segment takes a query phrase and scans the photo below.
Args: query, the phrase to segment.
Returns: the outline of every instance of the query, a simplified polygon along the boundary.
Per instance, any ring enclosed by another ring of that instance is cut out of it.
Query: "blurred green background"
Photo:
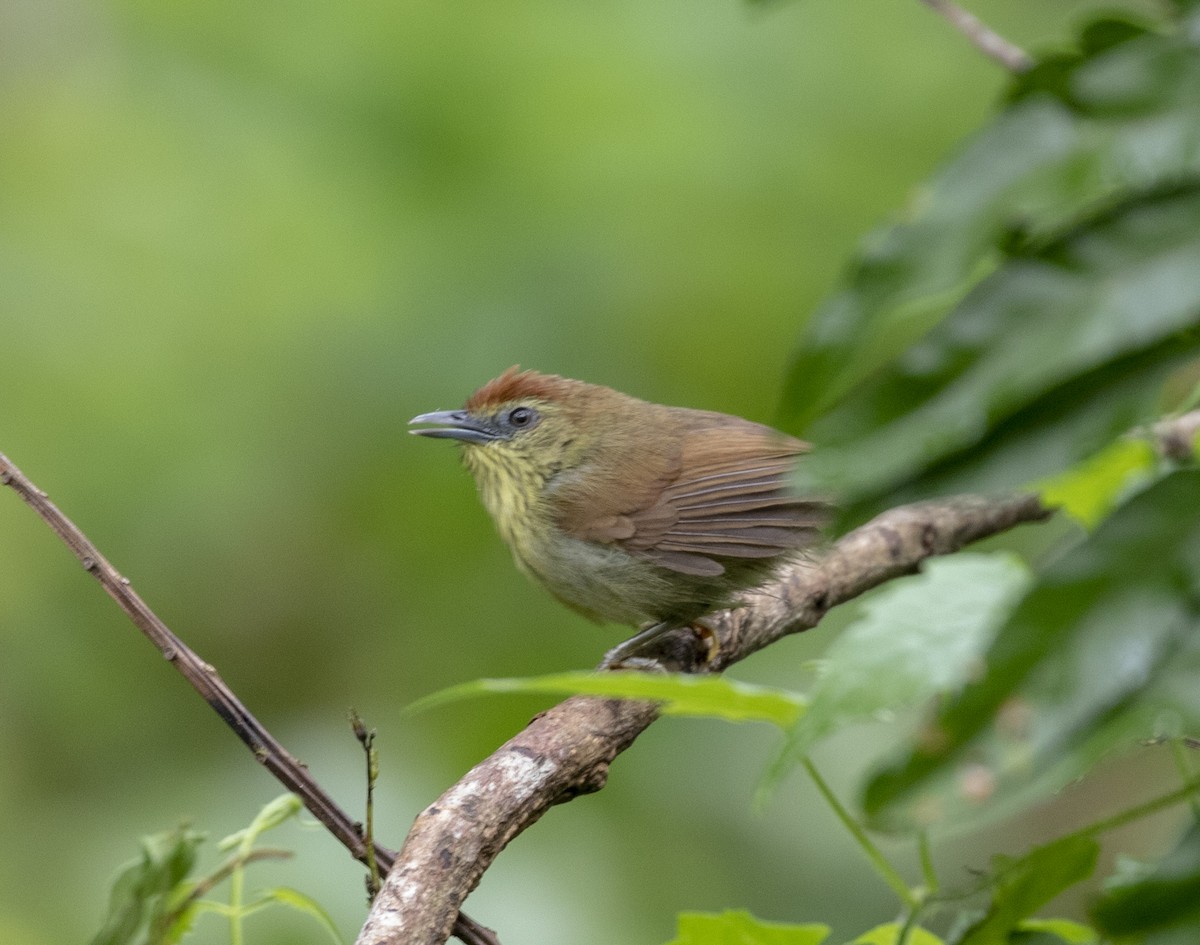
[[[915,0],[813,0],[763,8],[728,0],[681,2],[279,3],[3,0],[0,16],[0,448],[72,516],[148,600],[348,808],[361,804],[361,760],[344,720],[353,704],[381,733],[380,839],[397,846],[412,816],[540,707],[524,699],[471,702],[410,718],[399,710],[417,697],[464,680],[589,666],[622,634],[568,614],[514,571],[451,447],[408,438],[403,424],[418,412],[458,405],[475,386],[514,363],[612,385],[647,398],[773,420],[789,352],[861,234],[901,209],[916,184],[990,113],[1005,76]],[[101,921],[108,880],[142,835],[186,820],[218,837],[243,825],[278,788],[11,493],[0,497],[0,942],[16,945],[85,941]],[[755,784],[776,743],[771,732],[676,720],[656,725],[617,765],[606,791],[556,810],[501,857],[467,907],[513,942],[635,943],[669,939],[677,910],[744,907],[769,920],[829,921],[845,936],[893,916],[894,901],[807,786],[794,779],[762,815],[750,809]],[[360,869],[316,829],[270,838],[302,851],[297,861],[250,876],[312,893],[352,938],[364,914]],[[1018,43],[1053,48],[1091,10],[1152,8],[1152,3],[980,0],[970,8]],[[835,629],[830,625],[738,667],[738,677],[792,686]],[[867,733],[823,753],[835,785],[849,784],[880,735]],[[253,942],[323,941],[304,920],[264,918],[249,926]],[[1011,849],[1040,834],[1037,822],[998,834]],[[228,932],[209,916],[195,941],[224,941]]]

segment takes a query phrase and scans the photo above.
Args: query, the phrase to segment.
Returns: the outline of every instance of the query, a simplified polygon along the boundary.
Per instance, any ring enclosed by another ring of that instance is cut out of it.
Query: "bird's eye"
[[[529,407],[523,406],[518,406],[510,411],[507,416],[507,420],[510,425],[517,428],[525,428],[533,425],[538,416],[536,411]]]

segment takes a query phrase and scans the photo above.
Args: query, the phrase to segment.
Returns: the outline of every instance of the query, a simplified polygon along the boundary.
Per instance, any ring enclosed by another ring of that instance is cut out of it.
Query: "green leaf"
[[[666,945],[821,945],[831,931],[826,925],[794,925],[766,922],[756,919],[747,911],[727,911],[720,914],[683,913],[678,916],[677,936]]]
[[[302,800],[295,794],[285,793],[269,801],[256,815],[249,826],[223,838],[218,845],[218,849],[225,850],[241,845],[246,849],[250,848],[260,835],[299,815],[304,810]]]
[[[163,909],[163,917],[168,920],[162,930],[161,940],[163,945],[174,945],[184,939],[186,935],[190,933],[201,910],[196,900],[186,902],[181,909],[177,904]],[[188,894],[194,889],[194,884],[188,883]]]
[[[1065,889],[1089,877],[1094,870],[1099,852],[1099,845],[1091,838],[1070,836],[1041,847],[1014,862],[998,856],[995,862],[995,880],[991,905],[983,918],[966,932],[956,945],[1009,945],[1010,933],[1018,930],[1031,915]]]
[[[1092,916],[1101,930],[1111,936],[1129,936],[1153,931],[1185,927],[1191,931],[1193,941],[1200,940],[1200,826],[1193,825],[1184,836],[1176,849],[1148,872],[1108,889],[1092,908]]]
[[[289,887],[275,887],[263,891],[259,899],[282,905],[311,917],[323,927],[336,945],[344,945],[344,940],[332,919],[323,907],[312,898],[301,892]]]
[[[124,945],[140,940],[147,927],[152,926],[161,915],[163,904],[178,885],[184,882],[194,865],[197,851],[206,836],[183,827],[142,838],[140,856],[125,866],[115,880],[110,894],[109,911],[102,928],[91,941],[91,945]]]
[[[1097,932],[1088,926],[1065,919],[1027,919],[1019,923],[1018,927],[1019,931],[1053,936],[1070,945],[1095,945],[1099,940]]]
[[[1157,457],[1149,442],[1140,439],[1126,438],[1114,443],[1086,461],[1041,484],[1042,501],[1049,507],[1058,507],[1087,527],[1094,528],[1116,507],[1124,496],[1146,482],[1158,466]]]
[[[1098,757],[1118,746],[1129,747],[1171,718],[1188,725],[1200,724],[1200,703],[1194,683],[1200,657],[1200,473],[1190,470],[1172,473],[1129,500],[1085,540],[1046,568],[996,637],[983,662],[987,674],[946,702],[895,762],[876,774],[867,786],[863,805],[878,827],[898,827],[1003,810],[995,802],[1035,789],[1047,790],[1083,773]]]
[[[1028,570],[1018,557],[1006,554],[984,555],[966,553],[927,561],[920,574],[891,582],[862,602],[860,616],[831,643],[817,665],[819,677],[810,695],[808,709],[790,733],[788,743],[765,774],[759,799],[774,789],[799,758],[807,754],[815,742],[844,726],[870,719],[886,720],[896,711],[920,706],[936,695],[957,689],[976,671],[980,658],[1006,616],[1030,582]]]
[[[606,673],[566,673],[527,678],[483,679],[449,688],[428,696],[409,706],[407,711],[419,711],[465,698],[498,693],[579,695],[661,701],[664,714],[670,715],[714,717],[733,722],[754,721],[768,722],[784,729],[790,729],[805,711],[806,702],[800,694],[737,682],[722,677],[621,671]]]
[[[1200,16],[1194,14],[1174,32],[1162,33],[1107,19],[1084,29],[1078,53],[1042,64],[1020,81],[1008,106],[918,193],[904,222],[872,235],[835,295],[816,313],[791,372],[785,409],[819,448],[805,462],[807,485],[838,488],[844,503],[871,499],[959,463],[968,451],[980,487],[1012,487],[1073,463],[1112,438],[1118,429],[1155,413],[1157,389],[1173,368],[1200,353],[1200,232],[1194,222],[1200,214],[1200,51],[1189,38]],[[1000,469],[986,461],[994,451],[1006,454]]]
[[[900,945],[900,936],[905,926],[898,923],[889,923],[878,926],[855,939],[846,945]],[[905,945],[943,945],[943,940],[937,936],[920,927],[915,927],[909,930],[909,934],[905,940]]]
[[[1007,554],[966,554],[927,561],[920,574],[890,583],[863,603],[861,615],[829,646],[819,665],[819,678],[810,695],[808,710],[794,729],[790,748],[802,754],[818,739],[848,723],[878,717],[903,708],[919,706],[936,694],[959,688],[975,671],[981,656],[998,627],[1029,584],[1030,574],[1018,557]]]
[[[1118,211],[1091,220],[1033,254],[1010,262],[976,290],[955,313],[862,394],[909,407],[904,413],[848,438],[863,422],[849,413],[866,409],[857,403],[830,414],[809,432],[822,447],[805,460],[803,489],[835,490],[849,502],[889,490],[965,450],[976,447],[1000,424],[1019,426],[1019,414],[1058,394],[1066,386],[1127,358],[1153,352],[1162,372],[1200,351],[1200,332],[1185,333],[1200,321],[1200,229],[1200,186],[1190,192],[1137,200]],[[1158,391],[1142,386],[1108,408],[1122,422],[1151,416]],[[945,379],[927,392],[928,378],[914,382],[905,376],[926,362],[940,366]],[[1022,479],[1004,485],[1017,488],[1030,471],[1019,469]],[[1137,298],[1138,318],[1127,315]]]

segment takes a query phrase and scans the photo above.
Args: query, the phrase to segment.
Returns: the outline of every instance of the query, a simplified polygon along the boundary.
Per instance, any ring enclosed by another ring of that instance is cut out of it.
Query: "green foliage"
[[[727,911],[717,915],[693,913],[681,913],[678,918],[678,935],[666,945],[821,945],[829,935],[829,928],[822,925],[793,925],[763,922],[744,911]]]
[[[1185,726],[1200,726],[1200,708],[1188,683],[1197,669],[1200,618],[1200,518],[1196,514],[1200,472],[1188,470],[1170,474],[1127,502],[1081,543],[1046,567],[1008,619],[983,659],[987,675],[954,694],[918,733],[902,759],[875,775],[867,788],[864,805],[878,823],[920,822],[969,813],[1002,793],[1028,786],[1033,779],[1049,774],[1056,785],[1083,774],[1102,753],[1151,732],[1152,721],[1167,711]],[[986,784],[972,791],[964,786],[967,769]],[[970,747],[969,763],[960,762]]]
[[[907,937],[902,943],[901,938],[906,930],[904,926],[897,923],[889,923],[877,927],[867,932],[855,939],[847,945],[942,945],[942,939],[928,931],[919,927],[907,929]]]
[[[1083,462],[1042,484],[1039,492],[1047,506],[1058,508],[1089,528],[1095,527],[1111,512],[1125,495],[1144,483],[1160,465],[1151,444],[1144,440],[1131,438],[1117,441]]]
[[[221,840],[217,849],[235,852],[205,876],[193,876],[198,848],[206,836],[183,828],[142,839],[143,855],[123,869],[112,886],[109,914],[102,929],[92,940],[92,945],[172,945],[186,938],[201,914],[214,913],[229,919],[232,945],[239,945],[244,939],[242,924],[246,917],[275,905],[306,915],[320,925],[336,945],[344,942],[330,917],[314,899],[294,889],[281,886],[264,890],[248,903],[244,896],[245,871],[255,861],[288,856],[287,852],[256,847],[261,835],[298,816],[303,806],[294,794],[284,794],[265,805],[246,828]],[[230,902],[224,903],[205,898],[214,888],[228,879],[230,883]]]
[[[935,696],[956,689],[977,672],[979,660],[1004,616],[1031,580],[1024,564],[1013,555],[961,554],[948,559],[929,561],[918,576],[893,582],[863,603],[861,615],[832,642],[817,665],[818,678],[807,698],[809,707],[790,730],[787,746],[767,772],[764,788],[774,788],[800,757],[804,757],[818,740],[856,721],[889,719],[902,710],[919,707]]]
[[[987,913],[958,940],[957,945],[1008,945],[1013,931],[1062,891],[1090,876],[1095,868],[1099,850],[1098,844],[1092,838],[1073,835],[1038,848],[1015,862],[998,856],[993,866],[992,900]]]
[[[929,566],[925,575],[878,593],[829,653],[829,679],[819,680],[788,749],[796,755],[855,718],[931,701],[928,717],[867,780],[862,803],[873,826],[905,831],[1008,814],[1087,773],[1100,758],[1132,750],[1142,739],[1200,728],[1194,681],[1200,665],[1200,473],[1159,458],[1150,439],[1127,434],[1171,411],[1195,408],[1200,347],[1200,17],[1195,4],[1186,3],[1169,27],[1107,17],[1085,26],[1074,49],[1046,57],[1013,83],[998,114],[928,181],[902,221],[869,237],[841,286],[815,316],[792,368],[787,395],[788,415],[820,447],[806,463],[803,485],[841,495],[849,521],[910,497],[952,489],[1017,488],[1035,481],[1043,499],[1091,531],[1057,533],[1058,544],[1009,583],[980,573],[996,594],[973,607],[952,572]],[[1056,895],[1092,875],[1098,847],[1087,829],[995,866],[981,884],[992,892],[988,911],[953,937],[961,945],[1033,940],[1096,942],[1100,934],[1084,925],[1031,918]],[[1110,891],[1092,913],[1102,931],[1134,936],[1192,921],[1195,872],[1186,841],[1156,872]],[[933,891],[916,910],[944,908],[951,900]],[[877,690],[845,673],[856,661]]]
[[[1174,851],[1153,867],[1140,870],[1136,876],[1112,883],[1106,892],[1094,905],[1092,915],[1098,927],[1109,936],[1120,938],[1161,932],[1180,936],[1179,940],[1200,940],[1200,826],[1193,824]]]
[[[1056,940],[1067,945],[1095,945],[1099,940],[1095,930],[1083,924],[1063,919],[1026,919],[1019,924],[1020,932],[1039,934],[1043,936],[1051,936]]]
[[[811,692],[808,710],[792,731],[791,750],[804,754],[822,737],[853,722],[876,718],[921,705],[934,696],[957,688],[978,672],[978,661],[1003,618],[1031,581],[1027,567],[1015,555],[967,553],[928,562],[918,576],[891,583],[864,602],[861,615],[832,642],[818,665],[818,678]]]
[[[141,855],[123,868],[112,885],[108,914],[101,929],[91,941],[92,945],[128,945],[139,942],[168,944],[178,942],[187,925],[182,916],[180,897],[187,894],[194,884],[188,879],[195,863],[197,849],[206,836],[181,826],[174,830],[141,838]]]
[[[897,489],[924,490],[936,484],[1014,486],[1077,461],[1138,421],[1162,411],[1161,390],[1174,371],[1199,353],[1200,219],[1200,61],[1190,37],[1198,15],[1193,13],[1176,29],[1164,31],[1104,20],[1084,30],[1077,53],[1048,61],[1016,81],[1005,108],[926,184],[903,222],[871,236],[840,288],[816,314],[793,366],[786,402],[796,423],[823,447],[807,463],[806,479],[837,491],[847,503],[895,501]]]

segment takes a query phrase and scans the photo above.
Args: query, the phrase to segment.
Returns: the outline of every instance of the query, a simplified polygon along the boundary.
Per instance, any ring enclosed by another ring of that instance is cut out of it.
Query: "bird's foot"
[[[645,668],[649,664],[653,664],[661,670],[663,668],[658,660],[641,655],[642,651],[667,632],[676,629],[674,625],[662,621],[645,625],[638,633],[609,650],[604,656],[599,666],[602,671],[620,668]]]
[[[643,627],[640,632],[607,652],[599,665],[599,670],[628,669],[646,669],[654,671],[666,671],[662,656],[653,656],[654,645],[662,636],[675,630],[686,628],[672,623],[659,622]],[[685,627],[692,630],[701,646],[700,665],[709,665],[720,652],[719,637],[714,629],[702,621],[694,621]]]
[[[720,641],[719,636],[715,629],[702,621],[694,621],[689,625],[704,647],[704,656],[703,663],[707,665],[712,663],[720,653]]]
[[[602,671],[611,671],[630,670],[651,673],[665,673],[669,671],[657,658],[632,655],[611,659],[607,653],[598,668]]]

